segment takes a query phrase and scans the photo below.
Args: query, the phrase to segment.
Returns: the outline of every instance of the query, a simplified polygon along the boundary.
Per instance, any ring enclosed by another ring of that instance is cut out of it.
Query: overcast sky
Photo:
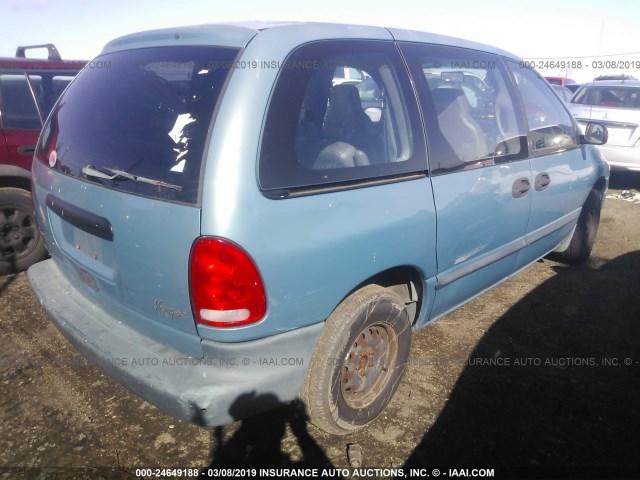
[[[583,67],[568,73],[576,80],[585,81],[605,72],[594,68],[593,60],[624,60],[640,67],[640,2],[609,0],[596,2],[567,0],[531,0],[525,3],[499,0],[412,1],[406,0],[381,1],[377,0],[324,0],[320,2],[305,2],[298,0],[239,0],[222,2],[206,0],[0,0],[0,56],[13,56],[18,45],[55,43],[64,59],[89,59],[98,55],[106,42],[121,35],[156,28],[227,21],[258,20],[326,21],[400,27],[451,35],[497,46],[528,59],[550,58],[568,60],[582,57]],[[640,68],[628,68],[623,71],[640,78]],[[560,69],[539,69],[546,74],[564,74]],[[620,74],[623,70],[608,68],[607,72]]]

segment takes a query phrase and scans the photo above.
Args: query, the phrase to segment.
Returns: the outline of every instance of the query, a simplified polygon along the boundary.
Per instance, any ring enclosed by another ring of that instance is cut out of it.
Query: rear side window
[[[521,96],[529,127],[533,154],[546,154],[577,146],[578,134],[571,116],[558,97],[554,94],[546,81],[535,71],[521,64],[510,61],[508,62]]]
[[[67,87],[72,80],[73,80],[74,76],[62,75],[56,75],[51,78],[51,94],[50,104],[45,104],[45,108],[47,116],[53,106],[55,102]]]
[[[580,91],[572,101],[572,103],[587,105],[620,108],[640,109],[640,87],[633,88],[614,86],[608,86],[604,87],[598,86],[586,87]]]
[[[35,101],[39,102],[42,106],[43,97],[42,78],[36,75],[31,75],[28,77],[23,74],[4,74],[0,76],[0,94],[2,101],[1,108],[3,120],[3,126],[8,129],[40,130],[41,126],[41,121],[38,112],[38,108]]]
[[[391,42],[345,40],[316,42],[302,46],[291,54],[284,64],[271,98],[262,139],[259,172],[260,185],[263,190],[291,189],[364,180],[426,170],[424,140],[413,130],[421,127],[408,76],[396,48]]]
[[[0,74],[0,110],[2,114],[4,127],[10,129],[40,130],[42,126],[40,115],[45,119],[57,99],[73,78],[73,75],[59,75],[52,72],[43,72],[38,74],[31,73],[27,75],[21,74]]]
[[[199,180],[206,139],[216,104],[230,70],[219,65],[231,65],[238,53],[238,49],[213,47],[163,47],[117,52],[99,57],[108,68],[83,70],[58,103],[43,131],[36,155],[47,163],[55,149],[57,159],[54,168],[66,174],[115,189],[135,194],[167,200],[195,204],[198,200]],[[58,81],[57,88],[63,88],[63,81]]]
[[[510,85],[510,78],[500,58],[488,53],[457,48],[406,43],[401,46],[409,61],[419,92],[425,118],[429,148],[429,165],[433,174],[438,174],[488,166],[528,158],[526,131],[517,109],[517,99]]]

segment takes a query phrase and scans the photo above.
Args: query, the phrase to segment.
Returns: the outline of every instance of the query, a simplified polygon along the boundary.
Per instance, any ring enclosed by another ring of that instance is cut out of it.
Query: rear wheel
[[[357,291],[345,299],[330,316],[318,341],[301,395],[309,413],[310,421],[319,428],[334,434],[344,434],[361,428],[375,419],[386,407],[398,386],[406,367],[411,341],[411,325],[404,303],[399,296],[387,289],[376,285],[369,285]]]
[[[565,263],[577,265],[586,262],[590,256],[595,240],[599,225],[602,202],[602,193],[596,190],[592,190],[584,204],[578,220],[577,225],[568,247],[564,252],[558,252],[553,254],[552,258]]]
[[[25,190],[14,188],[0,188],[0,275],[25,270],[30,266],[44,258],[46,254],[46,250],[43,239],[36,223],[30,193]]]

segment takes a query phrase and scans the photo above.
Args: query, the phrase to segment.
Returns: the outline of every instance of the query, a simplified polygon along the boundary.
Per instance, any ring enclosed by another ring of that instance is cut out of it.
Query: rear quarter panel
[[[427,178],[385,185],[283,200],[266,199],[258,189],[257,168],[261,132],[270,94],[278,73],[278,68],[250,68],[251,62],[282,62],[294,48],[307,42],[331,37],[345,38],[344,28],[337,30],[311,24],[289,29],[284,33],[275,29],[260,32],[251,42],[240,59],[239,67],[233,73],[218,112],[206,162],[202,203],[202,234],[225,237],[239,244],[253,257],[262,275],[268,298],[268,314],[262,322],[249,327],[223,330],[199,327],[199,331],[204,337],[224,341],[248,340],[324,321],[341,300],[366,279],[389,268],[404,265],[416,266],[425,279],[435,276],[435,213],[430,182]],[[348,31],[353,38],[392,39],[386,30],[374,27],[354,27]]]

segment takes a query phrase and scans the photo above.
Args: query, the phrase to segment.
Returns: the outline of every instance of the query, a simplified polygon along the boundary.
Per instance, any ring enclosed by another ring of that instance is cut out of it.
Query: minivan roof
[[[302,29],[308,34],[316,36],[318,40],[328,38],[338,38],[342,35],[347,38],[381,39],[438,44],[483,51],[518,59],[518,57],[506,51],[484,44],[444,35],[402,29],[373,26],[310,22],[264,21],[209,24],[161,29],[136,33],[117,38],[107,44],[102,51],[103,54],[121,50],[172,45],[213,45],[227,47],[245,48],[256,35],[265,30],[281,30],[283,35]]]

